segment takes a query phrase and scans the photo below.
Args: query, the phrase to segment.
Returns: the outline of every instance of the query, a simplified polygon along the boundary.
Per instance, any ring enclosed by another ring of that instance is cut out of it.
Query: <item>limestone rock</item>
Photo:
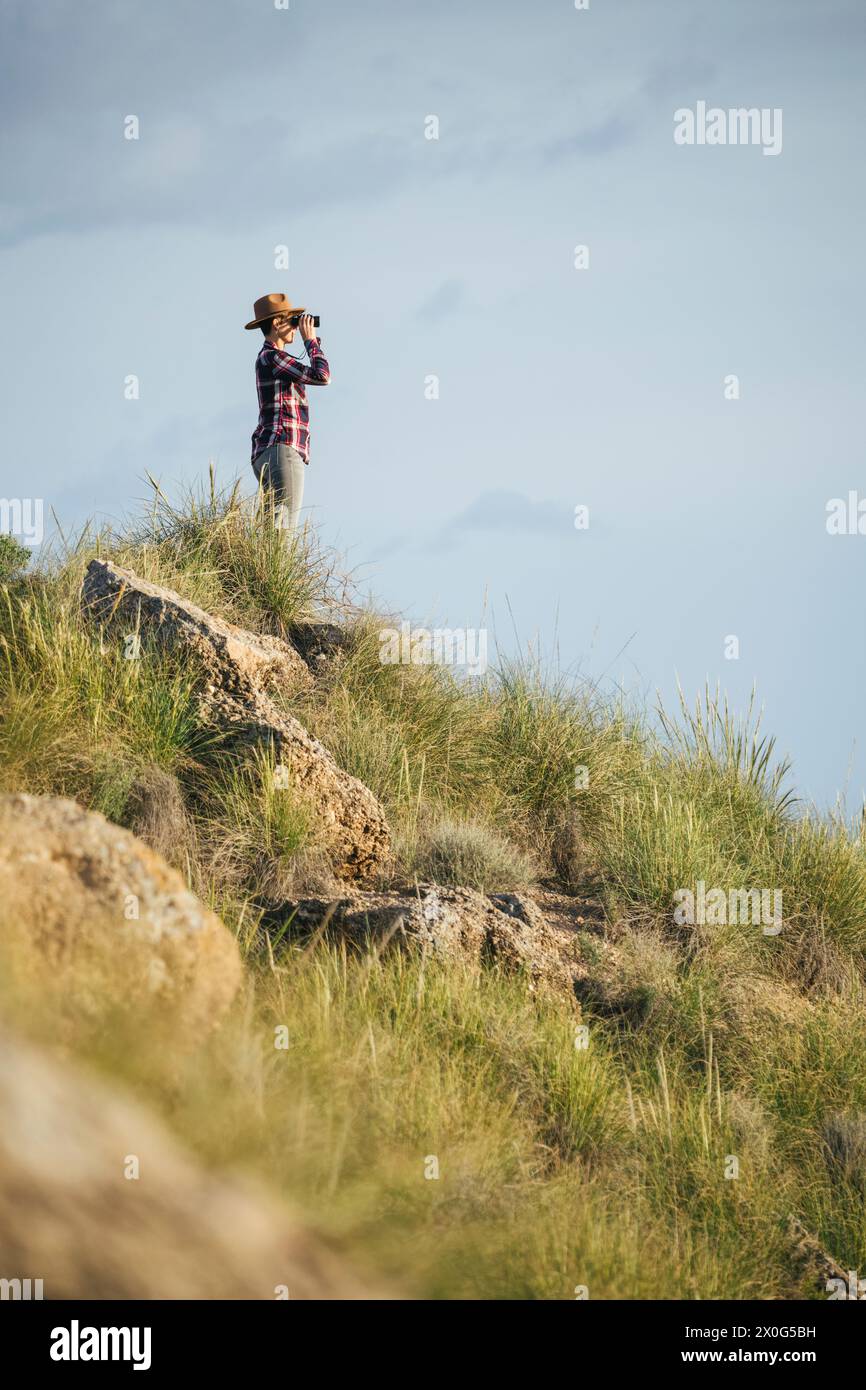
[[[221,921],[188,890],[180,874],[129,832],[65,799],[16,794],[0,797],[0,948],[24,975],[47,976],[73,1007],[97,1016],[121,1008],[170,1019],[180,1035],[208,1031],[228,1008],[240,983],[242,969],[237,942]]]
[[[275,926],[290,921],[289,934],[303,937],[321,928],[359,943],[371,938],[381,948],[393,942],[412,944],[440,955],[469,962],[474,965],[493,964],[510,973],[522,972],[532,990],[545,990],[574,999],[574,936],[550,927],[529,898],[516,894],[485,896],[471,889],[423,883],[415,885],[400,885],[386,892],[366,893],[357,892],[337,899],[309,898],[285,902],[267,912],[265,922]]]
[[[0,1029],[0,1244],[3,1278],[42,1279],[45,1299],[302,1299],[376,1298],[382,1295],[359,1278],[323,1240],[300,1225],[275,1200],[241,1178],[214,1175],[201,1168],[145,1109],[97,1078]]]
[[[164,644],[189,649],[200,660],[205,676],[199,696],[203,717],[242,743],[270,745],[300,794],[312,807],[321,828],[323,845],[339,878],[366,878],[387,859],[391,840],[382,805],[362,782],[340,768],[326,748],[272,698],[275,687],[293,691],[312,680],[308,667],[291,647],[274,637],[261,637],[215,619],[169,590],[160,588],[109,562],[95,559],[88,567],[82,595],[86,611],[99,622],[114,621],[120,614],[128,628],[152,630]]]
[[[169,589],[154,584],[107,560],[95,559],[90,562],[83,582],[82,599],[89,614],[102,623],[122,621],[127,632],[148,631],[169,647],[186,648],[198,657],[203,667],[219,687],[240,698],[280,682],[296,689],[311,683],[312,678],[305,662],[293,648],[275,636],[255,634],[211,615]]]

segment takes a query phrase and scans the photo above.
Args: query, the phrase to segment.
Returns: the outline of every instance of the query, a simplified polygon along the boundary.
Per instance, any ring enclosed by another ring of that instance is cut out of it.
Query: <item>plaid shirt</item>
[[[305,385],[327,385],[330,379],[329,365],[317,340],[311,339],[305,343],[310,363],[304,363],[266,341],[257,356],[255,367],[256,383],[259,406],[259,421],[252,438],[252,459],[273,443],[292,445],[300,454],[305,462],[309,462],[309,410],[306,397]]]

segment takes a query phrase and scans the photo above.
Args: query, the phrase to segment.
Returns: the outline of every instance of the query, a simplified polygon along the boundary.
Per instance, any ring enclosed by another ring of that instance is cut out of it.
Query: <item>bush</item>
[[[458,821],[443,819],[421,831],[407,867],[419,879],[429,879],[442,885],[470,887],[482,893],[520,891],[530,888],[537,879],[537,867],[529,855],[512,843],[492,827],[480,821]]]
[[[19,543],[14,537],[3,532],[0,536],[0,584],[7,584],[21,574],[29,562],[30,556],[30,551]]]

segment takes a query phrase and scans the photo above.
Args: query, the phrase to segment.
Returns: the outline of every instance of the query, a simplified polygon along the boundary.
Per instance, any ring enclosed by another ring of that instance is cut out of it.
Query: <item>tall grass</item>
[[[288,542],[275,523],[273,504],[261,493],[251,501],[243,498],[238,484],[219,490],[212,467],[206,487],[188,490],[177,503],[168,498],[157,481],[149,477],[150,505],[123,529],[106,531],[94,538],[94,548],[141,575],[168,585],[209,611],[257,630],[284,635],[294,623],[347,606],[351,589],[350,578],[335,571],[333,558],[322,551],[309,527]]]
[[[175,505],[155,485],[148,509],[123,529],[81,536],[34,574],[0,585],[0,787],[73,797],[158,839],[160,815],[184,828],[184,872],[238,935],[249,963],[246,993],[226,1025],[170,1073],[125,1018],[97,1035],[83,1026],[77,1048],[85,1059],[133,1083],[210,1165],[244,1165],[406,1291],[433,1297],[571,1298],[584,1285],[593,1297],[816,1297],[791,1262],[787,1220],[797,1214],[847,1268],[866,1260],[866,1184],[860,1180],[866,1085],[863,1057],[866,860],[860,831],[802,807],[753,706],[739,719],[716,691],[654,718],[531,660],[502,659],[484,681],[464,682],[440,667],[390,666],[379,661],[379,620],[311,535],[288,547],[262,513],[212,484]],[[196,714],[195,672],[145,643],[137,660],[101,639],[82,617],[77,596],[87,560],[98,552],[234,621],[279,634],[314,616],[343,621],[347,644],[289,707],[385,804],[399,849],[393,872],[476,886],[595,891],[606,909],[605,925],[578,930],[581,1007],[534,998],[522,981],[399,954],[350,953],[324,941],[302,954],[284,939],[266,948],[258,904],[328,875],[318,854],[315,816],[278,784],[271,755],[235,761]],[[702,880],[708,887],[781,889],[785,924],[774,938],[752,925],[692,926],[673,919],[673,894]],[[36,1000],[4,995],[3,1012],[44,1038],[52,1004],[50,981]],[[288,1027],[289,1048],[273,1046],[279,1025]]]
[[[142,641],[135,657],[127,658],[125,645],[102,646],[98,635],[84,623],[66,573],[56,581],[0,592],[0,783],[3,789],[70,795],[118,819],[122,813],[124,785],[129,786],[140,768],[153,763],[173,773],[190,773],[216,741],[198,718],[193,697],[194,677],[174,658]]]

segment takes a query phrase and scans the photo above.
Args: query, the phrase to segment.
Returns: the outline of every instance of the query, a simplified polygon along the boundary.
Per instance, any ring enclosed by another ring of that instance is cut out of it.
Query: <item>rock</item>
[[[326,621],[310,621],[291,624],[288,630],[288,635],[291,642],[308,664],[326,661],[347,650],[349,643],[348,635],[342,626]]]
[[[271,745],[278,765],[285,767],[292,784],[303,800],[312,807],[320,829],[321,843],[328,855],[335,875],[343,879],[365,879],[386,862],[390,849],[390,833],[383,809],[370,790],[358,779],[340,768],[324,745],[312,736],[297,719],[276,708],[265,695],[243,703],[225,700],[211,703],[211,714],[221,727],[245,743]]]
[[[493,964],[510,973],[524,973],[531,990],[544,990],[574,999],[574,941],[571,934],[552,929],[529,898],[516,894],[485,896],[471,889],[424,884],[402,885],[386,892],[352,894],[337,899],[309,898],[285,902],[266,911],[265,926],[282,926],[290,920],[289,935],[304,936],[322,928],[360,944],[371,937],[382,948],[394,941],[413,944],[438,955],[470,962],[474,965]]]
[[[41,1279],[45,1299],[274,1299],[283,1288],[291,1300],[376,1298],[383,1295],[362,1281],[324,1241],[298,1224],[276,1201],[243,1179],[212,1175],[200,1167],[147,1111],[102,1081],[0,1030],[0,1246],[4,1279]],[[127,1177],[135,1160],[138,1177]]]
[[[382,806],[365,785],[339,767],[327,749],[270,697],[275,685],[295,690],[312,680],[309,670],[295,651],[275,637],[261,637],[217,620],[167,590],[141,580],[130,572],[101,559],[90,562],[83,588],[85,611],[102,623],[121,614],[127,628],[151,628],[165,645],[187,648],[201,660],[205,676],[199,698],[203,717],[243,744],[265,744],[273,748],[277,762],[285,767],[297,792],[312,807],[321,828],[321,838],[338,878],[366,878],[386,861],[390,846],[390,834]]]
[[[23,976],[46,980],[60,991],[65,1005],[99,1017],[120,1009],[170,1020],[179,1037],[210,1030],[232,1002],[243,974],[235,936],[187,888],[180,874],[129,832],[67,800],[18,794],[0,797],[0,947]]]
[[[807,1230],[799,1220],[792,1216],[789,1220],[788,1232],[795,1269],[800,1279],[807,1283],[812,1290],[826,1298],[832,1291],[838,1296],[846,1297],[849,1286],[849,1272],[842,1269],[838,1262],[820,1244],[815,1236]]]
[[[140,578],[132,572],[105,560],[93,559],[87,567],[81,596],[88,614],[101,623],[122,623],[126,634],[146,630],[169,648],[185,648],[195,654],[208,678],[224,690],[241,699],[278,684],[297,689],[311,684],[312,677],[306,664],[294,649],[277,637],[256,634],[214,617],[170,590]]]

